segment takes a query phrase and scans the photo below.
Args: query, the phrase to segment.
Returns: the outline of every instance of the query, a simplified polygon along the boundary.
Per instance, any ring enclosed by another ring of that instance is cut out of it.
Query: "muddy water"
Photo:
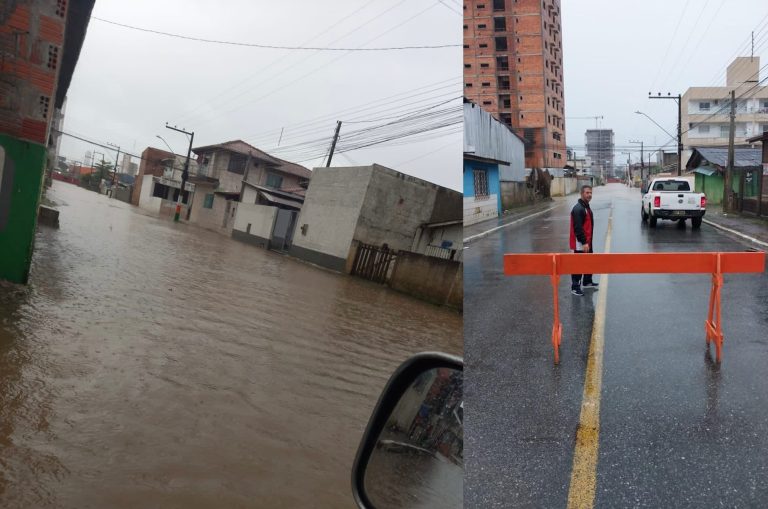
[[[135,207],[56,181],[49,197],[61,205],[61,229],[38,231],[31,284],[27,287],[0,286],[0,507],[353,507],[349,477],[356,447],[376,398],[393,368],[411,353],[430,349],[462,353],[461,315],[411,299],[370,283],[320,270],[283,256],[233,241],[216,233],[143,215]]]

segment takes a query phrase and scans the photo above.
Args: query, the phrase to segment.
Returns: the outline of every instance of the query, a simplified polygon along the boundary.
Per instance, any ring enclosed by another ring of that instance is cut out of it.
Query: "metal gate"
[[[351,274],[379,283],[385,284],[389,281],[396,257],[396,251],[392,250],[385,244],[380,247],[359,243],[353,265]]]
[[[278,209],[271,236],[270,243],[270,249],[278,251],[287,251],[291,245],[298,212],[293,210],[283,209]]]

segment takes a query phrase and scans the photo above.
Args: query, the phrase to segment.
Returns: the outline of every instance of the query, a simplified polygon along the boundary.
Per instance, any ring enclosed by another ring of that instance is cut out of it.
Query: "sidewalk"
[[[738,213],[728,214],[724,214],[720,205],[707,204],[704,222],[734,234],[743,238],[752,239],[755,247],[764,249],[768,247],[768,218],[760,218],[748,215],[739,215]]]
[[[570,197],[556,197],[549,200],[540,202],[535,204],[518,207],[505,212],[501,217],[491,219],[463,227],[464,244],[466,245],[504,227],[518,222],[532,216],[544,213],[558,206]]]

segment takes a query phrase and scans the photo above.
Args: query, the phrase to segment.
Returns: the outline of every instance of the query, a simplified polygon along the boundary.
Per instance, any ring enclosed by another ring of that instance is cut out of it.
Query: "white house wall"
[[[369,167],[318,168],[314,170],[296,226],[290,253],[295,256],[328,268],[339,271],[344,271],[355,231],[373,170]]]
[[[257,245],[267,248],[268,246],[278,209],[277,207],[252,204],[252,203],[238,203],[232,234],[234,238]]]
[[[498,195],[492,194],[485,200],[479,201],[474,197],[465,197],[463,201],[463,211],[464,225],[467,226],[488,219],[498,217]]]
[[[154,188],[153,175],[144,175],[142,179],[141,190],[139,201],[139,207],[156,214],[160,212],[161,205],[163,200],[160,198],[152,196]]]

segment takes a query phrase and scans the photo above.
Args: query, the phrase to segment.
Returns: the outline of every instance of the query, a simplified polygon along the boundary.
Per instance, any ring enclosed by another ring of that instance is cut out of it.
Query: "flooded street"
[[[349,474],[360,437],[381,389],[394,368],[412,353],[431,349],[462,355],[462,316],[396,293],[369,282],[331,273],[196,227],[142,215],[138,208],[56,181],[47,196],[61,206],[61,229],[39,229],[29,287],[0,286],[0,507],[353,507]]]

